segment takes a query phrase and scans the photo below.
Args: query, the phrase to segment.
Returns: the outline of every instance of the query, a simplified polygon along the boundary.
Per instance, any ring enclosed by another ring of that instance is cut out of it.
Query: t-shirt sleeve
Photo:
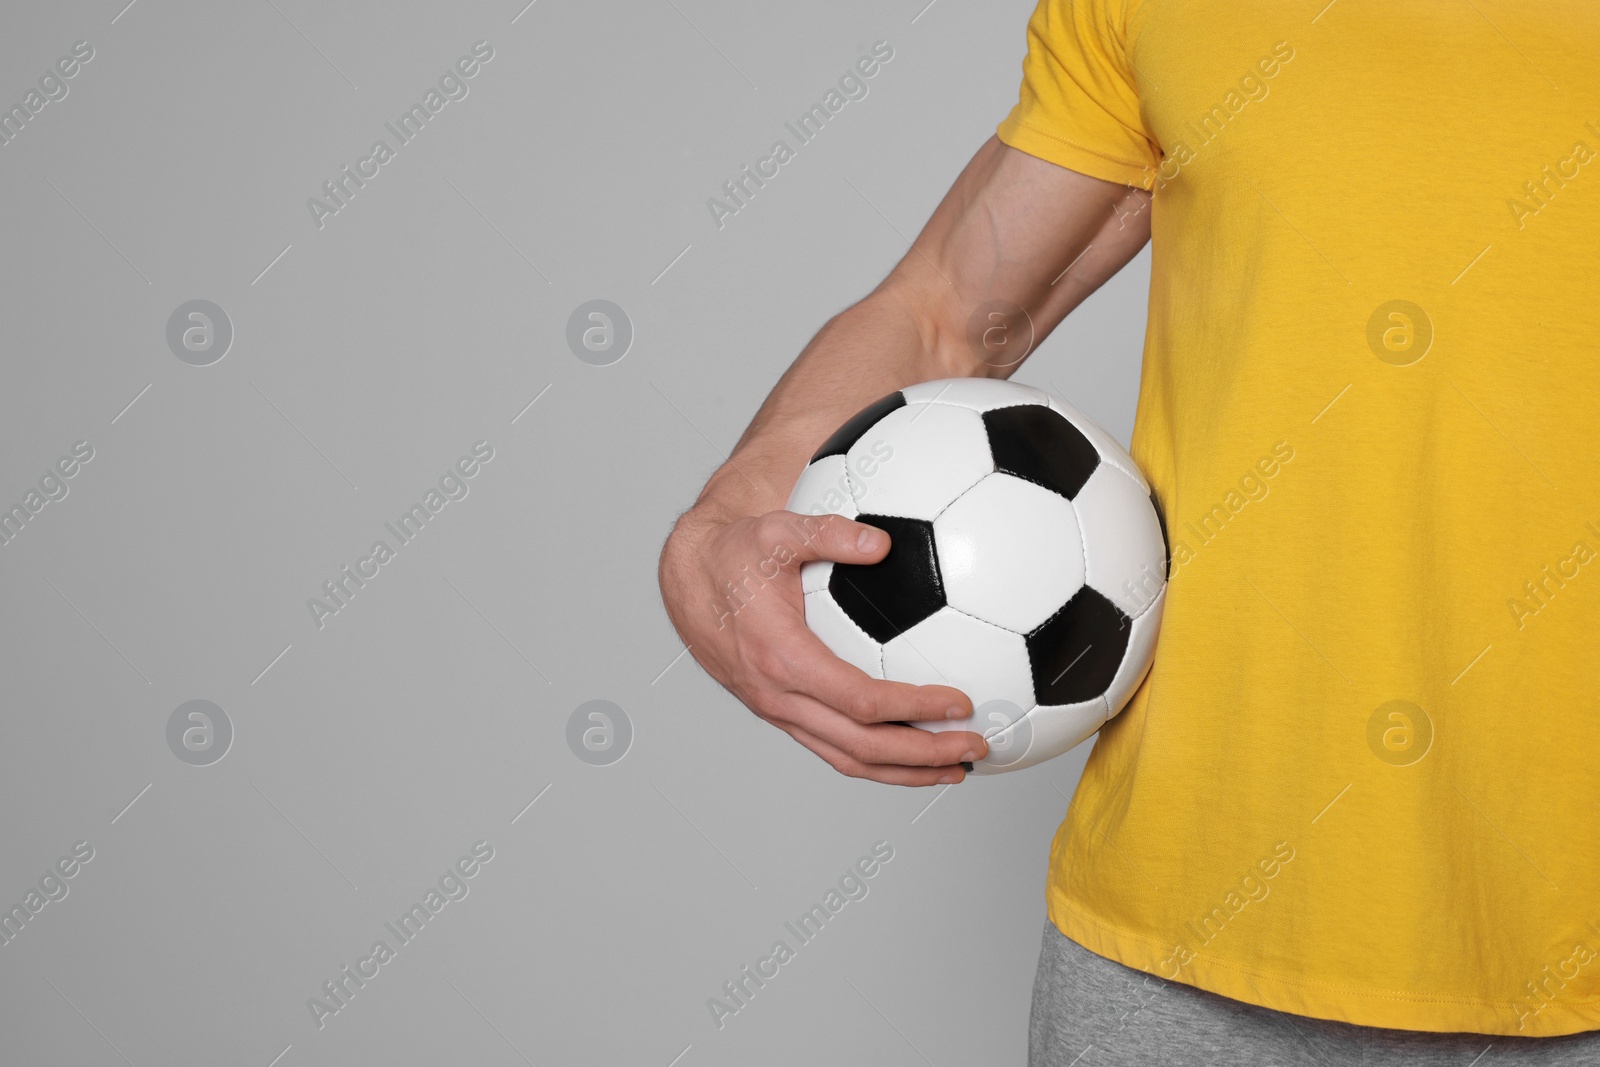
[[[1028,45],[1018,103],[997,129],[999,140],[1012,147],[1086,175],[1148,189],[1153,187],[1161,150],[1143,123],[1129,50],[1127,9],[1138,0],[1040,0],[1027,26]]]

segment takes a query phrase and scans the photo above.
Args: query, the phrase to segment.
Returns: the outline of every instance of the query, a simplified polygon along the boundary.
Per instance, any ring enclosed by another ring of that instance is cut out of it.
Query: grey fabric
[[[1140,972],[1098,955],[1069,940],[1047,921],[1034,989],[1030,1022],[1029,1067],[1346,1067],[1504,1067],[1508,1065],[1600,1065],[1600,1031],[1544,1039],[1461,1033],[1438,1033],[1365,1027],[1269,1010]]]

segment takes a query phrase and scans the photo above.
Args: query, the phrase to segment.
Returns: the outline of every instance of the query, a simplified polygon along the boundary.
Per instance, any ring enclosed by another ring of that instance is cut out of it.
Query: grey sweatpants
[[[1046,920],[1041,956],[1034,986],[1030,1024],[1029,1067],[1332,1067],[1474,1067],[1600,1065],[1600,1030],[1549,1039],[1463,1033],[1439,1033],[1366,1027],[1278,1012],[1149,975],[1100,956],[1071,941]]]

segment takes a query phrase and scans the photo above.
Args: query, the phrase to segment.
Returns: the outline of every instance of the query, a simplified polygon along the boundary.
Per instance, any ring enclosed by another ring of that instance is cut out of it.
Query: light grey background
[[[0,504],[9,509],[79,440],[95,455],[0,553],[5,744],[0,749],[0,907],[11,908],[79,840],[95,854],[0,952],[0,1060],[31,1064],[629,1063],[647,1065],[1022,1063],[1049,844],[1090,747],[1021,773],[916,792],[847,779],[746,711],[686,657],[660,606],[654,570],[661,541],[782,370],[820,325],[879,281],[1016,96],[1030,0],[779,4],[684,0],[314,4],[304,0],[9,4],[0,20],[0,103],[9,108],[80,39],[95,55],[0,153],[5,388],[0,395]],[[1147,252],[1072,316],[1016,376],[1060,391],[1126,442],[1134,408],[1148,277]],[[719,231],[705,201],[768,148],[878,40],[896,54],[825,130]],[[895,857],[739,1014],[717,1028],[705,1003],[776,940],[880,839]],[[336,215],[317,228],[306,205],[480,39],[495,58]],[[320,1030],[307,1005],[454,863],[483,839],[495,857]],[[306,605],[448,470],[480,439],[495,457],[320,630]],[[616,302],[633,322],[632,349],[610,367],[580,362],[565,343],[568,315],[592,298]],[[185,364],[166,345],[168,315],[192,299],[215,301],[233,322],[232,349],[209,367]],[[568,749],[568,716],[596,698],[624,708],[634,734],[624,759],[594,767]],[[168,717],[196,698],[221,706],[235,733],[223,760],[195,767],[168,748]]]

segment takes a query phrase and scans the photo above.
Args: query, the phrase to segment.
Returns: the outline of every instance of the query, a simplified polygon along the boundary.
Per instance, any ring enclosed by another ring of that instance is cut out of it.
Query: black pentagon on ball
[[[983,414],[996,469],[1034,483],[1070,499],[1076,496],[1100,462],[1099,454],[1092,443],[1065,416],[1045,405],[1025,404],[991,410]]]
[[[831,435],[813,455],[810,462],[831,455],[843,455],[880,420],[891,412],[907,404],[902,392],[896,391],[866,407],[853,416]]]
[[[1035,699],[1042,705],[1066,705],[1099,698],[1107,692],[1126,653],[1132,622],[1112,601],[1085,585],[1059,610],[1027,636],[1026,643],[1033,675]]]
[[[834,600],[851,619],[873,639],[882,645],[933,614],[945,605],[945,595],[937,559],[932,522],[901,517],[860,514],[857,521],[882,529],[891,537],[891,547],[883,559],[871,565],[833,564],[828,589]]]

